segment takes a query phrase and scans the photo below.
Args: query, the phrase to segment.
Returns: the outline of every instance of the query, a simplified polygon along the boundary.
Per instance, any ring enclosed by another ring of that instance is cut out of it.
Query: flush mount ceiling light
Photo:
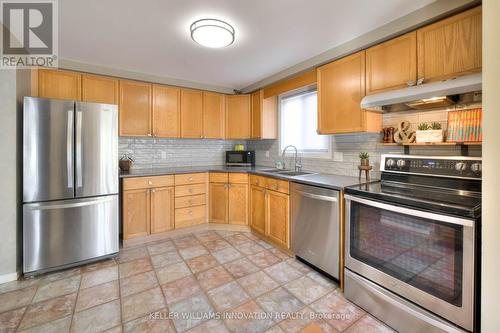
[[[235,31],[233,27],[229,24],[223,21],[216,19],[201,19],[196,21],[191,25],[190,29],[191,33],[191,37],[194,41],[203,46],[213,48],[218,48],[225,47],[231,45],[234,41],[234,37]]]

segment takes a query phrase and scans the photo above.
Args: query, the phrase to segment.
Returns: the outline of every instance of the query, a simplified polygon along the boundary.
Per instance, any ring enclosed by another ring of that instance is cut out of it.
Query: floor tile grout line
[[[77,302],[80,294],[80,290],[83,277],[83,273],[80,277],[80,280],[79,285],[77,290],[77,294],[75,298],[74,305],[73,303],[73,308],[70,321],[70,327],[69,332],[71,332],[73,327],[73,322],[76,309]]]

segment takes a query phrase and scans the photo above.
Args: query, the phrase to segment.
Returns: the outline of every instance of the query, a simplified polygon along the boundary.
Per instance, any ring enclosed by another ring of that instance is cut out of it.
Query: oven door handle
[[[377,208],[398,213],[429,219],[450,223],[450,224],[461,225],[467,227],[473,227],[473,220],[465,219],[444,215],[429,212],[407,208],[394,205],[371,200],[366,199],[349,195],[344,195],[345,200],[347,200]]]

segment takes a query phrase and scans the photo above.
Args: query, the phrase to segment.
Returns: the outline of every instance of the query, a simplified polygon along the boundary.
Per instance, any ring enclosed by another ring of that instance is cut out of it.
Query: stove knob
[[[478,162],[471,164],[471,170],[475,173],[481,173],[482,171],[482,164]]]
[[[457,162],[455,165],[455,170],[457,171],[461,171],[459,172],[465,171],[467,166],[466,165],[464,162]]]
[[[399,168],[403,168],[406,164],[406,161],[402,159],[401,159],[397,161],[397,165]]]
[[[390,168],[394,167],[394,166],[396,163],[394,159],[388,159],[386,162],[386,166]]]

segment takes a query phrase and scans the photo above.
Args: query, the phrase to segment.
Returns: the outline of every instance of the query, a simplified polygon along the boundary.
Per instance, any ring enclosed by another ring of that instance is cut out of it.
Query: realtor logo
[[[0,0],[2,27],[1,57],[0,68],[27,68],[36,66],[57,67],[57,0],[26,1],[4,0]]]

